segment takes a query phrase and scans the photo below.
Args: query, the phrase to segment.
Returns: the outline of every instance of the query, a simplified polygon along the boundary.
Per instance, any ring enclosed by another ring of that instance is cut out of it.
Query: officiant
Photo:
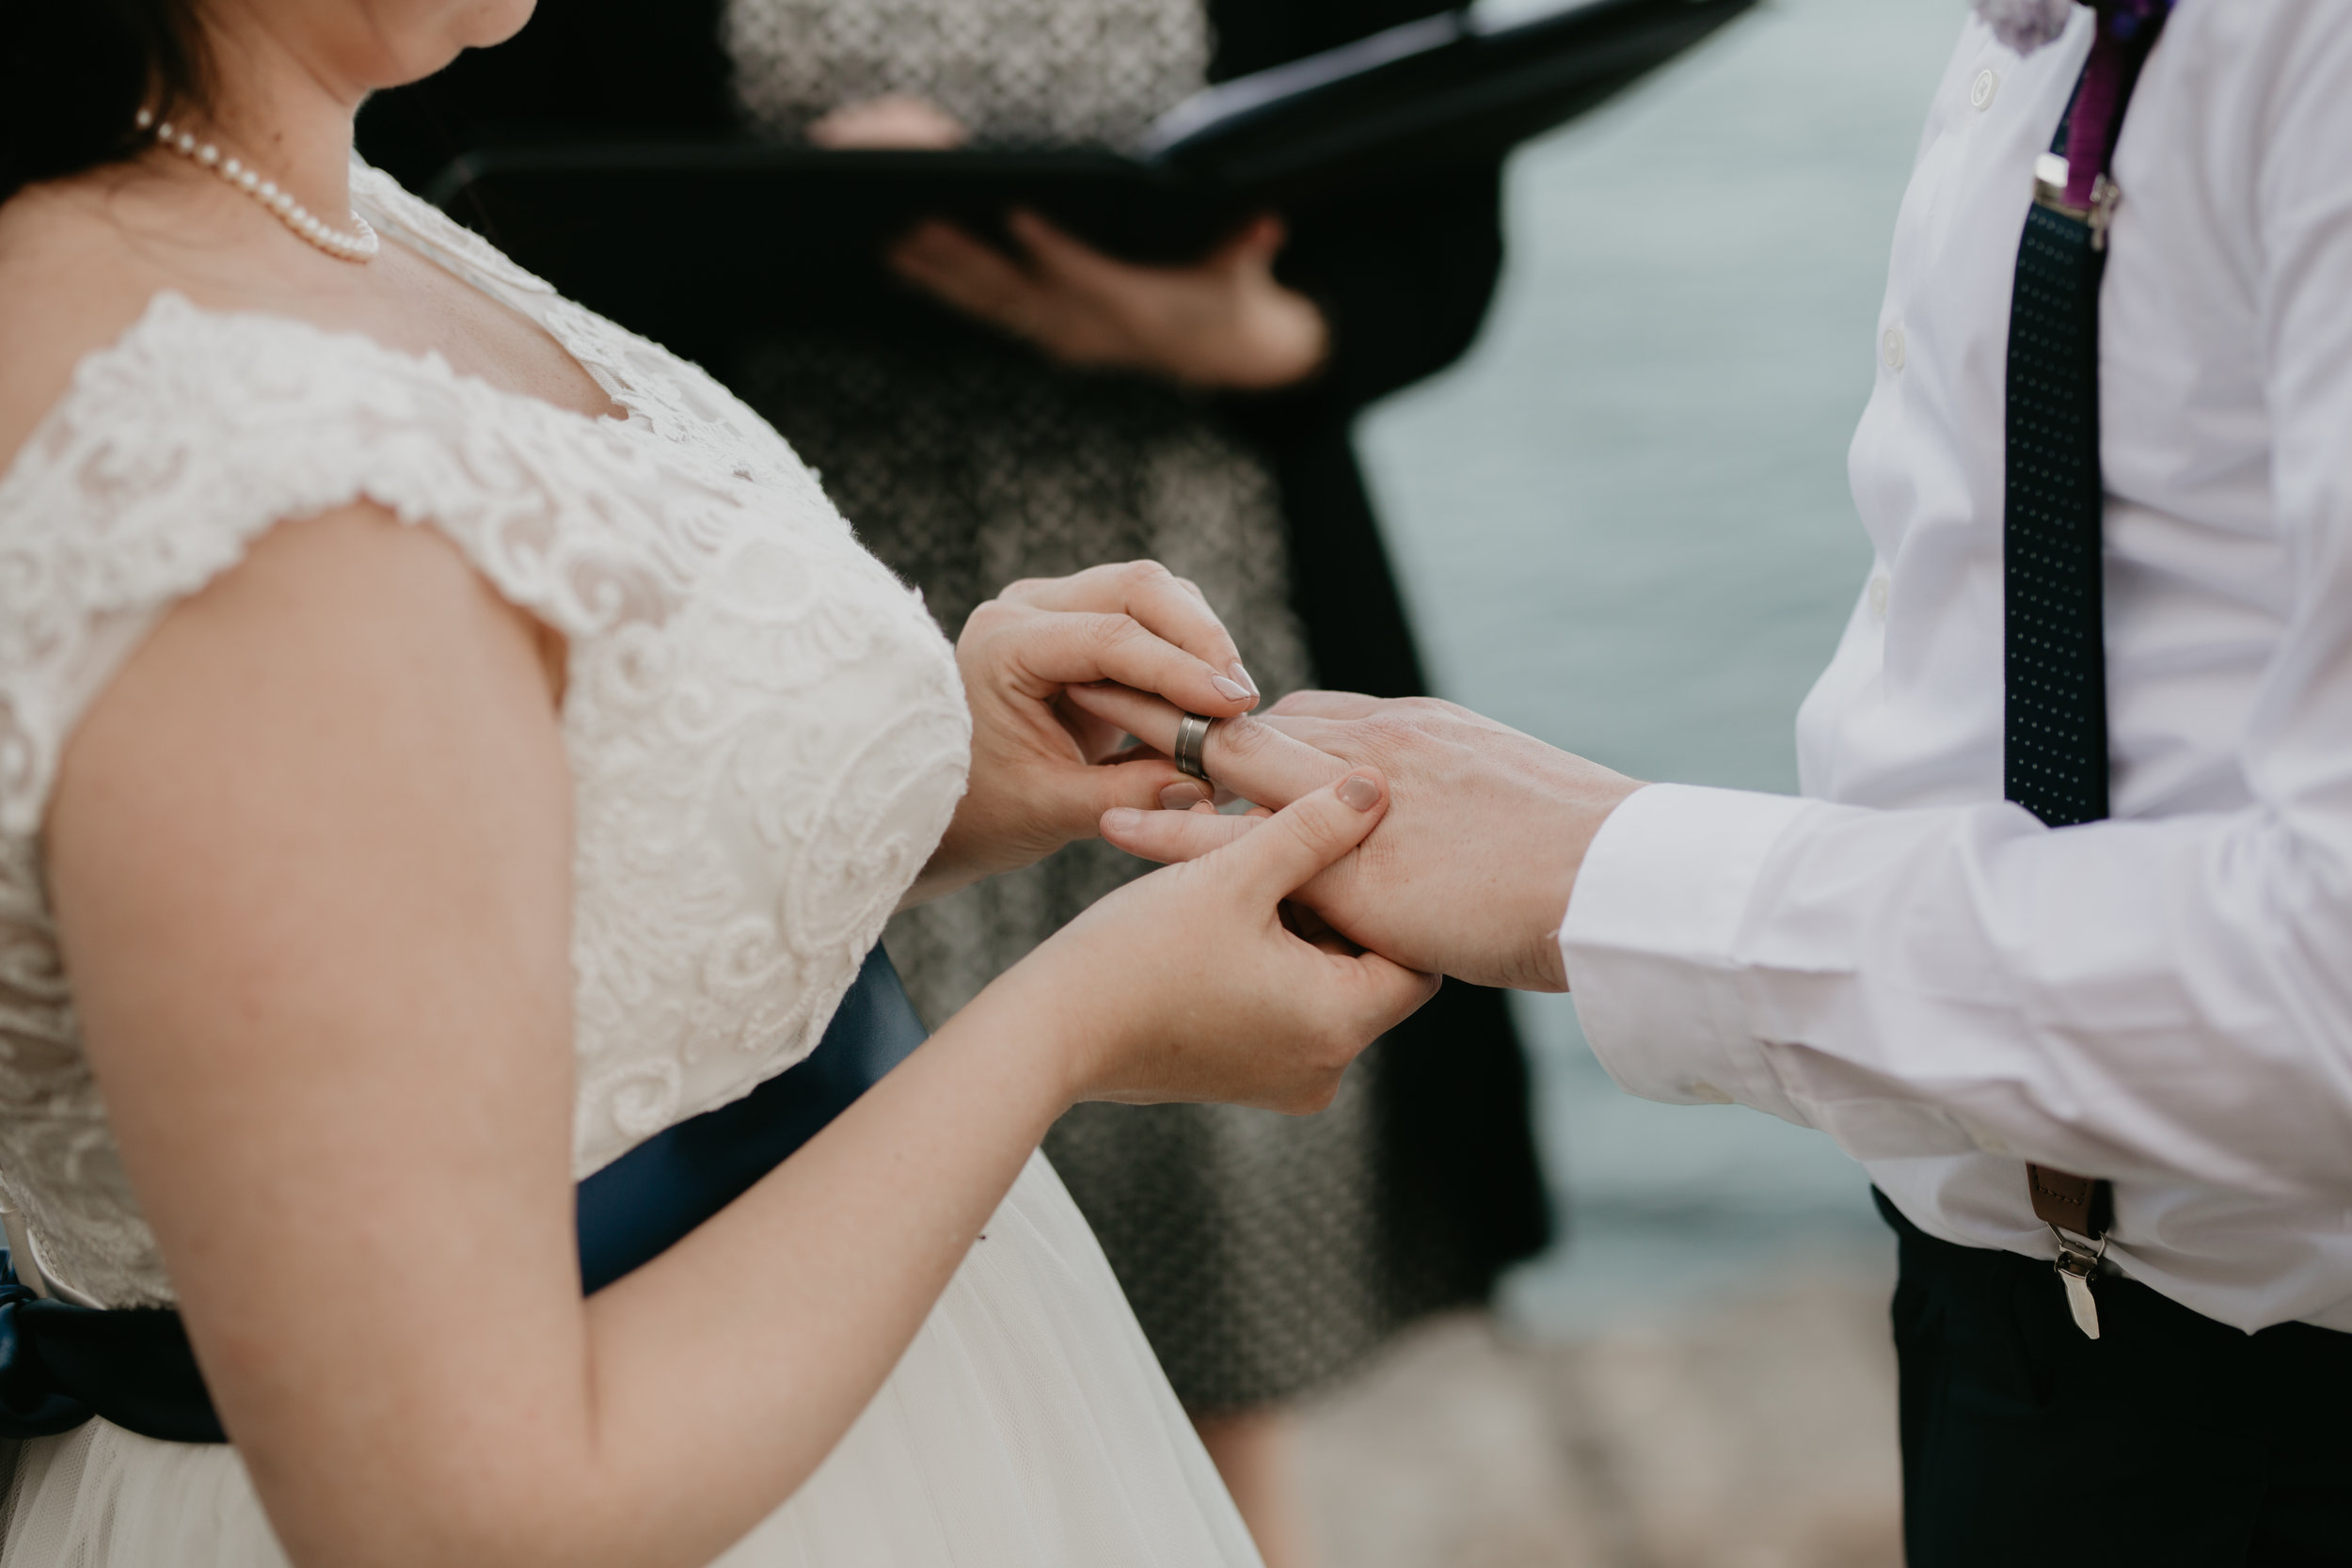
[[[1932,101],[1872,341],[1876,383],[1850,454],[1852,492],[1876,557],[1832,663],[1797,717],[1804,799],[1636,782],[1451,707],[1320,693],[1207,730],[1205,771],[1269,804],[1369,761],[1386,769],[1397,803],[1363,853],[1307,892],[1335,927],[1402,961],[1490,983],[1571,990],[1592,1049],[1625,1088],[1664,1102],[1743,1103],[1827,1132],[1865,1164],[1900,1245],[1895,1302],[1909,1568],[2108,1564],[2241,1568],[2352,1562],[2352,26],[2333,0],[1980,0]],[[1251,829],[1230,816],[1123,812],[1105,830],[1136,850],[1182,859]],[[1172,745],[1179,716],[1117,693],[1095,694],[1099,713]]]
[[[1121,559],[1156,558],[1199,585],[1232,627],[1246,661],[1231,677],[1275,694],[1314,681],[1400,697],[1426,685],[1348,437],[1356,409],[1453,361],[1478,330],[1500,262],[1498,168],[1490,161],[1249,224],[1196,267],[1132,268],[1018,217],[1011,255],[939,223],[906,235],[886,259],[903,286],[791,333],[736,345],[715,368],[789,438],[870,548],[918,587],[949,630],[1008,581]],[[1282,1410],[1427,1311],[1484,1300],[1500,1267],[1541,1247],[1549,1231],[1518,1041],[1498,992],[1454,987],[1370,1056],[1332,1111],[1306,1121],[1216,1106],[1083,1107],[1056,1129],[1047,1150],[1094,1227],[1179,1393],[1192,1411],[1272,1562],[1296,1560],[1282,1474]],[[359,123],[362,152],[419,189],[457,151],[502,136],[613,138],[755,135],[865,147],[1131,145],[1152,118],[1205,85],[1340,44],[1435,9],[1430,0],[985,0],[572,1],[547,8],[514,42],[372,103]],[[1098,843],[898,919],[886,940],[926,1015],[945,1019],[995,974],[1141,864]]]

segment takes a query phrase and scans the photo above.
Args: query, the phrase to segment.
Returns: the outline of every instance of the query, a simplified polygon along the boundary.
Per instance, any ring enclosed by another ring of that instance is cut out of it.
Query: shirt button
[[[1881,575],[1870,578],[1867,591],[1867,597],[1871,611],[1875,619],[1882,623],[1886,619],[1890,594],[1890,585],[1886,577]]]
[[[1882,342],[1883,360],[1888,370],[1899,372],[1903,369],[1907,358],[1907,340],[1903,329],[1899,324],[1886,328]]]
[[[1973,82],[1970,91],[1970,103],[1977,111],[1983,111],[1989,108],[1998,90],[1999,79],[1995,72],[1989,69],[1979,72]]]

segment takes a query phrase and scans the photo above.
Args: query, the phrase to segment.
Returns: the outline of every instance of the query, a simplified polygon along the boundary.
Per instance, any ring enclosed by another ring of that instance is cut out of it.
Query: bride
[[[1186,586],[1146,565],[1015,586],[947,648],[914,598],[868,558],[785,444],[701,372],[564,301],[348,156],[357,103],[519,27],[529,0],[79,0],[21,9],[0,116],[0,1181],[24,1290],[0,1323],[183,1328],[226,1443],[174,1442],[52,1409],[18,1456],[0,1563],[164,1568],[298,1564],[1179,1565],[1252,1563],[1255,1556],[1086,1228],[1034,1148],[1073,1101],[1222,1098],[1304,1111],[1324,1101],[1353,1052],[1420,1004],[1434,981],[1283,927],[1279,901],[1372,830],[1387,792],[1359,770],[1213,858],[1155,874],[1107,900],[997,983],[793,1155],[652,1259],[583,1299],[574,1187],[679,1124],[746,1097],[814,1050],[894,907],[1033,860],[1179,782],[1156,753],[1120,760],[1063,689],[1110,679],[1216,717],[1255,703],[1221,626]],[[2,1368],[0,1383],[74,1349],[61,1326]],[[100,1356],[101,1382],[149,1375]]]

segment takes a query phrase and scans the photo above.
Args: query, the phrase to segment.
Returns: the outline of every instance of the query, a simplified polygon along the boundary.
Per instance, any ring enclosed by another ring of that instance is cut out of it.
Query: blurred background
[[[1966,8],[1961,0],[1769,0],[1756,13],[1624,101],[1518,152],[1508,173],[1509,253],[1502,292],[1476,349],[1456,368],[1374,409],[1358,434],[1414,615],[1443,694],[1640,777],[1792,792],[1795,708],[1832,649],[1869,562],[1845,484],[1844,450],[1871,384],[1874,327],[1890,234],[1926,107]],[[1900,1560],[1891,1359],[1884,1317],[1894,1256],[1859,1169],[1822,1137],[1737,1107],[1659,1107],[1616,1091],[1584,1045],[1566,998],[1519,998],[1535,1065],[1545,1154],[1565,1222],[1561,1243],[1508,1278],[1496,1322],[1463,1315],[1425,1326],[1311,1415],[1307,1463],[1326,1560],[1356,1568],[1566,1564],[1634,1568],[1892,1568]]]

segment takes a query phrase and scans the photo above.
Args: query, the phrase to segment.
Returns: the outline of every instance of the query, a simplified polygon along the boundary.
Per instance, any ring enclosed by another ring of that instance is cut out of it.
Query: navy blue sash
[[[591,1294],[660,1255],[755,1184],[917,1048],[927,1034],[884,951],[874,948],[813,1054],[739,1101],[670,1128],[578,1184],[576,1212],[583,1291]],[[225,1442],[177,1312],[166,1308],[100,1310],[35,1295],[16,1279],[0,1246],[0,1438],[21,1439],[66,1432],[97,1416],[141,1434],[169,1442]]]

